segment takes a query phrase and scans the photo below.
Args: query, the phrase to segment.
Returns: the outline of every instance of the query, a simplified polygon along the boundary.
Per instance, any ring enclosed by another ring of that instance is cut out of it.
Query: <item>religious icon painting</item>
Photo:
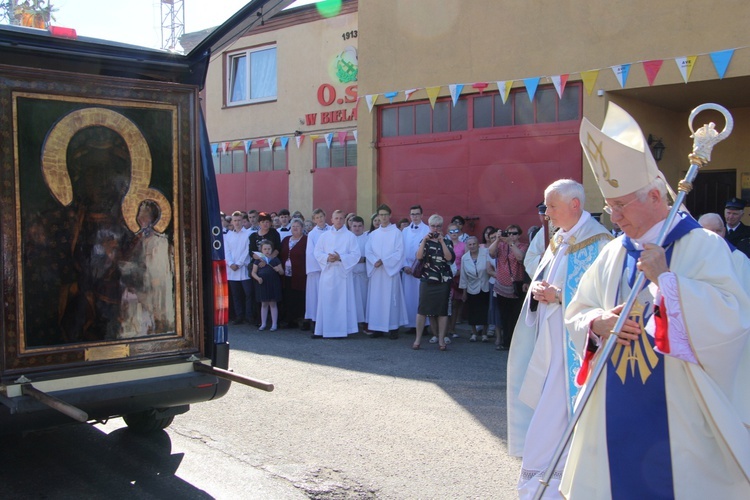
[[[15,335],[6,335],[6,367],[31,367],[43,356],[46,363],[72,363],[141,356],[156,352],[194,350],[197,342],[196,330],[199,299],[186,283],[197,282],[195,221],[196,217],[194,175],[196,156],[196,94],[191,88],[159,83],[134,87],[124,80],[102,78],[83,81],[62,75],[51,78],[23,73],[3,73],[0,82],[0,146],[6,153],[0,166],[3,205],[2,222],[5,285],[17,290],[14,300],[5,301],[4,324],[15,329]]]

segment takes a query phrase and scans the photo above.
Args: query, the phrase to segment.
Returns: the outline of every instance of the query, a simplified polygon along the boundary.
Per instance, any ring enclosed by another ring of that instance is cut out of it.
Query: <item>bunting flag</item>
[[[329,133],[324,136],[328,148],[330,149],[332,140],[333,138],[333,133]]]
[[[225,154],[229,154],[231,146],[229,142],[225,142],[224,145],[223,151]]]
[[[611,67],[619,84],[620,84],[621,88],[624,88],[626,84],[631,64],[623,64],[621,65],[617,65]]]
[[[733,49],[710,53],[710,56],[718,75],[720,79],[723,79],[734,52],[734,49]]]
[[[299,136],[295,136],[295,139],[298,150],[299,149],[303,141],[305,136],[303,135],[297,135]]]
[[[658,74],[663,63],[663,60],[651,60],[649,61],[643,61],[643,66],[648,82],[649,86],[652,86]]]
[[[496,82],[498,89],[499,93],[501,96],[503,104],[505,104],[508,98],[513,84],[513,80],[508,80],[506,81],[498,81]]]
[[[373,107],[378,97],[378,94],[373,94],[375,95],[370,94],[365,96],[369,111],[372,112]]]
[[[584,71],[580,73],[583,82],[588,95],[591,95],[600,70],[596,70]]]
[[[453,104],[454,108],[462,91],[464,85],[462,84],[450,84],[449,87],[450,94],[452,99]]]
[[[388,92],[383,94],[389,101],[392,105],[393,102],[393,99],[397,96],[398,92],[394,92]]]
[[[477,82],[473,84],[472,83],[472,88],[477,89],[481,95],[486,88],[490,85],[486,82]]]
[[[533,102],[534,96],[538,86],[541,77],[536,77],[534,78],[528,78],[524,79],[524,83],[526,87],[528,96],[530,101]]]
[[[435,104],[436,100],[441,88],[441,86],[436,86],[432,87],[428,87],[425,89],[427,93],[432,109],[434,109]]]
[[[249,155],[252,145],[253,140],[245,140],[244,142],[245,154],[248,155]]]
[[[358,130],[356,129],[352,131],[355,144],[358,142]]]
[[[321,136],[317,135],[310,135],[311,140],[313,140],[313,141],[319,138]]]
[[[560,75],[550,77],[553,83],[558,94],[559,98],[562,98],[563,93],[570,74],[562,74]]]
[[[268,138],[267,141],[269,149],[273,150],[273,146],[275,141],[275,137],[271,137],[273,138]]]
[[[337,133],[337,138],[340,145],[343,146],[345,145],[346,139],[348,132],[346,131],[340,131],[338,132]]]
[[[280,139],[282,149],[286,149],[286,148],[289,138],[285,136],[282,136]]]
[[[689,56],[685,57],[681,57],[674,59],[682,76],[685,83],[688,83],[691,74],[697,58],[697,56]]]
[[[217,155],[219,146],[217,143],[212,143],[211,146],[212,153],[213,155]]]
[[[405,97],[404,101],[408,101],[412,94],[419,90],[418,88],[414,88],[412,89],[406,90],[404,91]]]

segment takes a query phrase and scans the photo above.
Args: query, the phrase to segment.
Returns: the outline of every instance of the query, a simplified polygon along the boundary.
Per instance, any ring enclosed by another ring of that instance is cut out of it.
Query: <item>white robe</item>
[[[429,226],[422,221],[416,227],[412,224],[402,230],[402,234],[404,243],[404,267],[411,267],[416,259],[416,254],[422,240],[429,231]],[[420,280],[409,274],[402,273],[402,284],[408,322],[406,326],[413,329],[416,325],[416,318],[419,300],[419,292]]]
[[[338,231],[333,227],[320,236],[315,246],[314,255],[321,268],[318,305],[316,317],[315,334],[328,338],[339,337],[345,337],[349,334],[358,332],[352,270],[357,263],[361,255],[357,238],[343,225]],[[328,262],[329,254],[338,253],[341,260],[334,262]]]
[[[384,332],[395,330],[408,323],[400,276],[400,271],[403,266],[404,256],[403,237],[395,224],[389,224],[370,233],[366,247],[367,270],[370,281],[368,294],[367,313],[368,328],[375,331]],[[373,265],[380,259],[383,265],[377,268]]]
[[[354,280],[354,289],[357,319],[360,324],[366,322],[366,312],[369,283],[369,279],[365,262],[359,262],[354,267],[352,272]],[[357,237],[362,258],[365,256],[368,234],[366,232]]]
[[[563,305],[555,303],[540,304],[534,313],[529,308],[530,295],[527,295],[520,317],[515,329],[509,354],[507,403],[508,417],[508,445],[510,454],[523,457],[522,468],[518,484],[519,499],[532,498],[538,487],[541,476],[548,467],[556,445],[562,437],[572,411],[572,391],[570,385],[580,363],[570,363],[568,359],[567,335],[564,330],[563,315],[564,306],[572,297],[577,280],[611,238],[606,229],[585,211],[570,231],[557,233],[565,240],[553,253],[552,245],[546,249],[533,277],[533,281],[545,281],[563,290]],[[545,493],[545,498],[559,498],[558,487],[566,455],[563,455]]]
[[[307,276],[306,285],[306,297],[305,318],[316,322],[321,267],[315,257],[314,252],[316,244],[319,238],[329,229],[327,225],[323,231],[316,225],[307,236],[306,259],[306,272]]]
[[[750,298],[737,277],[727,245],[720,237],[701,230],[694,230],[675,242],[670,268],[676,277],[676,291],[679,296],[682,318],[688,341],[697,363],[682,360],[668,354],[664,358],[667,418],[674,493],[675,498],[750,498],[750,436],[731,400],[736,384],[748,384],[737,379],[750,325]],[[611,498],[607,442],[606,407],[607,371],[605,370],[594,388],[573,435],[560,489],[567,498]],[[578,291],[565,313],[566,325],[578,332],[583,343],[592,319],[616,305],[618,287],[627,293],[627,285],[622,279],[625,250],[617,239],[608,245],[582,278]],[[580,353],[586,346],[577,344]]]
[[[252,260],[249,254],[249,239],[250,233],[247,229],[243,228],[238,232],[233,230],[224,234],[224,242],[225,256],[227,268],[227,279],[230,281],[241,281],[251,279],[248,272],[248,265]],[[237,265],[240,267],[236,270],[231,270],[230,265]]]

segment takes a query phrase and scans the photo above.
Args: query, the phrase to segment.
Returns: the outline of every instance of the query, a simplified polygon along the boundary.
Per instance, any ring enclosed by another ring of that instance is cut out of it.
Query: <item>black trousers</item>
[[[510,347],[512,336],[522,308],[523,303],[523,299],[519,298],[507,298],[499,295],[496,297],[499,313],[500,311],[501,322],[503,333],[503,346],[508,350]]]

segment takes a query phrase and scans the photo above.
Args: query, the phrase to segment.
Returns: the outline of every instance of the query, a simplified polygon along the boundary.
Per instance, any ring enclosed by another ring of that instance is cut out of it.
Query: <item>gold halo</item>
[[[148,199],[158,204],[162,214],[154,229],[159,232],[164,232],[172,217],[171,205],[162,193],[149,187],[152,169],[152,162],[149,148],[145,138],[133,122],[121,114],[105,108],[93,107],[70,112],[52,128],[43,146],[42,169],[45,181],[54,197],[64,206],[70,205],[73,198],[72,187],[66,159],[68,145],[75,133],[87,127],[102,126],[110,129],[121,135],[126,142],[131,160],[130,185],[121,205],[121,209],[126,225],[134,233],[140,229],[137,220],[137,211],[141,202]]]

